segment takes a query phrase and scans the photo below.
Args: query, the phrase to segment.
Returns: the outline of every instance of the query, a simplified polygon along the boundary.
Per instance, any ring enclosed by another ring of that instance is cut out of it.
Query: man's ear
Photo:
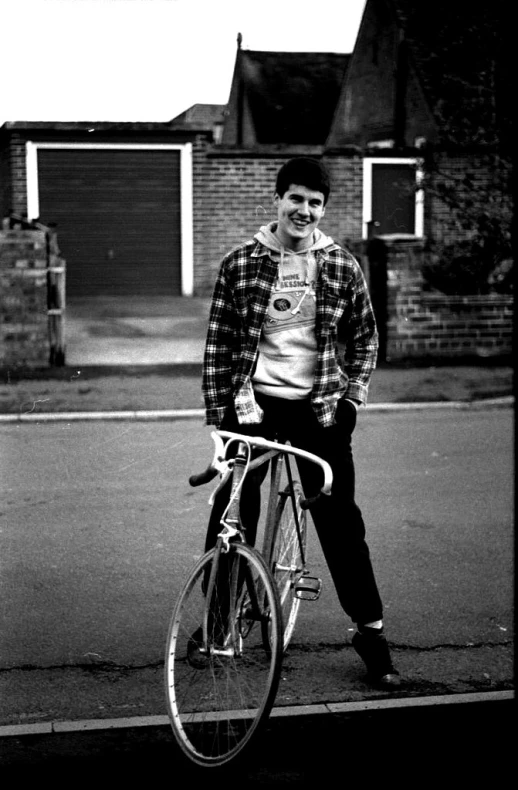
[[[275,193],[274,196],[273,203],[276,208],[279,202],[280,198],[280,197],[278,193]]]

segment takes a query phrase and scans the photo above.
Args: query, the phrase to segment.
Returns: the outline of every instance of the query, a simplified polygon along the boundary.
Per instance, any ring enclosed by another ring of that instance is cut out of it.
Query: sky
[[[225,104],[228,100],[236,53],[238,31],[243,35],[242,48],[254,50],[352,53],[366,0],[0,0],[0,125],[8,121],[168,121],[196,103]]]

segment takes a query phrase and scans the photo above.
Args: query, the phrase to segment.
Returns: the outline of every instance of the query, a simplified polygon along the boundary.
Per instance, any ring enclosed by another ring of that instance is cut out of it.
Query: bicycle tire
[[[165,679],[167,708],[174,736],[184,754],[197,765],[206,767],[223,765],[240,754],[269,715],[277,691],[282,661],[282,620],[277,591],[266,563],[256,550],[244,544],[232,542],[228,554],[221,554],[209,604],[202,588],[206,585],[217,549],[210,550],[195,565],[184,586],[175,607],[168,632],[165,665]],[[261,626],[249,605],[250,598],[261,598],[263,616],[269,620],[270,641],[269,650],[264,645]],[[203,640],[199,629],[208,613],[207,648],[198,649]],[[229,618],[229,601],[237,592],[236,577],[241,581],[237,601]],[[211,640],[218,631],[221,653]]]
[[[295,480],[293,487],[300,531],[300,539],[297,530],[289,484],[280,495],[274,519],[271,565],[272,573],[278,590],[283,622],[283,651],[287,649],[293,634],[300,604],[300,599],[295,596],[295,584],[301,576],[304,570],[304,559],[306,555],[307,531],[307,516],[300,503],[304,498],[303,488],[299,482]]]

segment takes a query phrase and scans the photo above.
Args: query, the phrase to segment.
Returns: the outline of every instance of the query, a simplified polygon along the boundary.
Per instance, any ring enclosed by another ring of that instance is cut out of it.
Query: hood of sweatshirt
[[[273,232],[277,229],[277,222],[275,221],[261,227],[257,234],[255,234],[254,238],[269,249],[279,254],[284,250],[283,246]],[[316,228],[308,242],[307,246],[297,252],[300,253],[322,249],[334,244],[334,240]]]

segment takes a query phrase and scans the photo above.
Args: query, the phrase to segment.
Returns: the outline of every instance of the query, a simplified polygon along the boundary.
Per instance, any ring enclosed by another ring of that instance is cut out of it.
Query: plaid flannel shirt
[[[255,399],[251,377],[257,360],[258,346],[271,292],[277,275],[277,263],[272,260],[269,249],[254,239],[236,248],[224,258],[215,285],[210,312],[204,358],[202,389],[205,401],[207,425],[219,425],[228,406],[233,399],[239,423],[244,424],[260,423],[263,414]],[[366,404],[369,380],[376,364],[378,337],[373,311],[363,274],[355,257],[334,243],[315,252],[319,272],[316,294],[316,316],[317,362],[311,401],[319,422],[325,427],[333,424],[338,400],[345,396]]]

